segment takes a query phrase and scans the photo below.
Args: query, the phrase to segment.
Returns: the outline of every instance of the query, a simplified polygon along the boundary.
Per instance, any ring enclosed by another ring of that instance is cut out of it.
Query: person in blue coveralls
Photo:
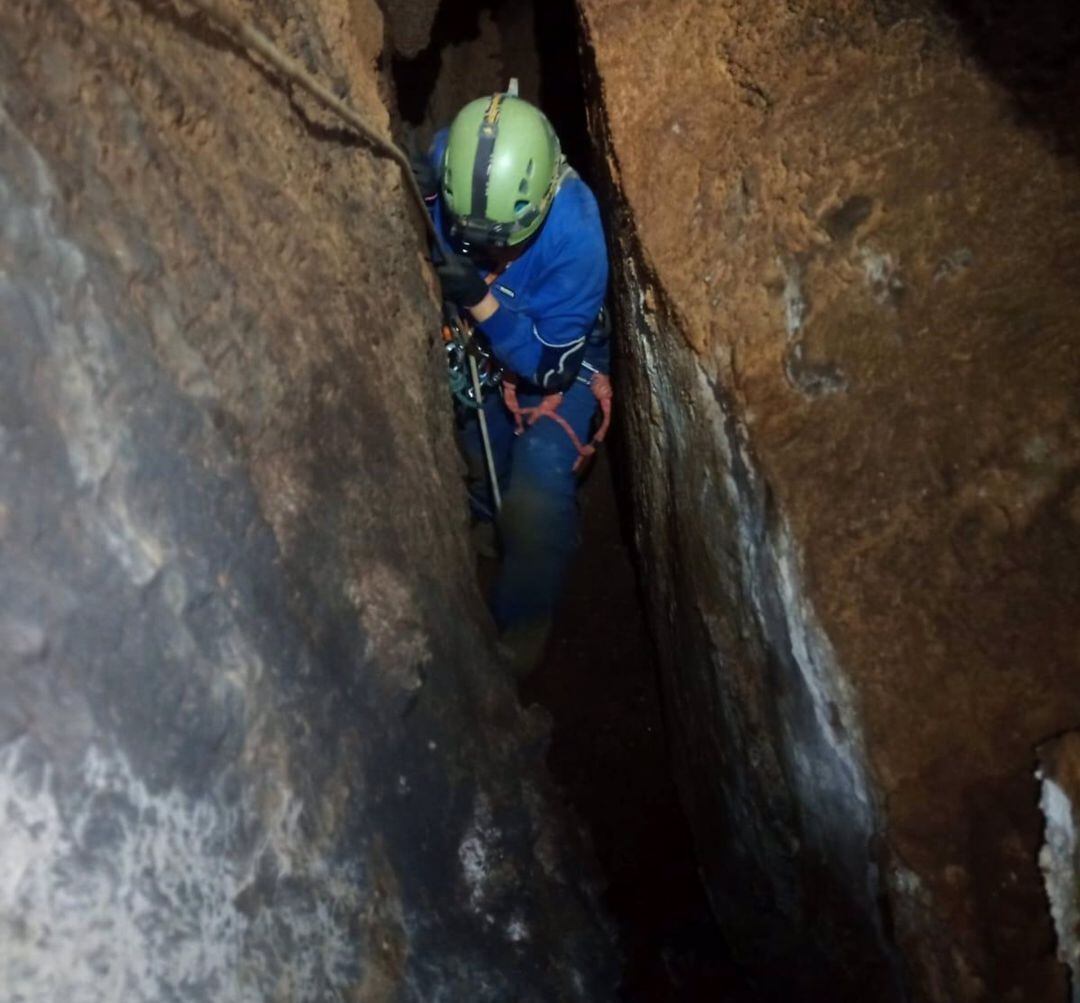
[[[578,544],[577,472],[597,410],[604,403],[605,426],[610,407],[609,350],[606,330],[601,320],[608,279],[608,254],[597,202],[591,190],[565,161],[555,130],[539,108],[509,92],[473,100],[460,111],[449,128],[437,133],[427,154],[413,165],[446,247],[435,263],[445,299],[469,318],[504,370],[503,393],[490,393],[483,403],[502,500],[501,512],[496,513],[489,478],[485,478],[481,438],[475,412],[465,420],[461,438],[472,472],[470,491],[474,519],[495,521],[502,556],[490,598],[493,615],[520,675],[532,668],[542,649],[568,566]]]

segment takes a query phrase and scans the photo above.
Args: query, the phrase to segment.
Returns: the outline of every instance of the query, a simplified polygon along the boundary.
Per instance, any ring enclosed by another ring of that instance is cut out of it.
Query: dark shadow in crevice
[[[478,38],[481,12],[497,10],[501,0],[442,0],[431,29],[430,40],[426,48],[413,58],[394,57],[390,66],[397,96],[398,112],[406,124],[416,126],[424,122],[442,67],[442,52],[447,46],[456,45]]]
[[[1039,129],[1055,152],[1064,156],[1080,157],[1080,1],[1072,0],[939,0],[940,7],[956,23],[978,60],[994,79],[1013,95],[1020,120]]]
[[[589,183],[593,180],[593,151],[585,114],[585,95],[578,51],[578,16],[573,0],[558,0],[533,6],[526,0],[484,0],[478,3],[467,0],[443,0],[436,15],[428,46],[414,58],[395,57],[391,63],[399,115],[408,126],[437,128],[448,125],[448,121],[426,122],[444,65],[444,53],[448,48],[480,39],[481,16],[492,15],[503,32],[510,14],[522,11],[531,23],[532,35],[541,67],[557,68],[557,72],[540,72],[538,102],[553,123],[568,160]],[[519,75],[511,54],[503,53],[508,76]]]
[[[521,687],[522,702],[541,704],[551,715],[554,729],[547,763],[570,805],[586,825],[608,886],[602,899],[619,930],[625,965],[619,999],[628,1003],[760,1003],[764,999],[734,963],[715,923],[699,875],[693,842],[671,773],[657,666],[626,538],[608,453],[604,451],[583,489],[583,546],[569,577],[542,663]]]
[[[536,5],[534,13],[534,27],[541,68],[540,81],[540,104],[555,128],[569,162],[591,186],[595,179],[593,166],[595,153],[587,122],[585,93],[578,43],[579,33],[578,14],[573,0],[560,0]]]

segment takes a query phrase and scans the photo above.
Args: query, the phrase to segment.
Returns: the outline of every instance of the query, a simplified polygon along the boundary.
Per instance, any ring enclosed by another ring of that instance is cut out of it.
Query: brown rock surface
[[[389,23],[389,39],[392,47],[400,56],[413,57],[427,46],[430,34],[439,6],[439,0],[381,0],[380,5]]]
[[[422,239],[394,168],[188,7],[163,0],[74,0],[0,5],[0,848],[0,980],[6,999],[159,1001],[596,999],[611,991],[610,945],[538,767],[543,730],[520,710],[496,660],[465,537],[466,511]],[[383,130],[388,129],[376,68],[381,15],[370,0],[234,5]]]
[[[1080,721],[1077,471],[1080,466],[1080,173],[1075,160],[1053,149],[1054,135],[1020,119],[1013,99],[949,23],[918,4],[582,1],[598,82],[594,116],[624,208],[618,238],[629,264],[618,285],[631,356],[623,365],[638,459],[639,534],[668,675],[685,785],[717,910],[760,948],[791,953],[791,925],[812,927],[825,954],[883,958],[876,998],[890,998],[899,968],[890,945],[899,944],[918,1000],[1053,1000],[1065,992],[1035,861],[1040,826],[1031,781],[1036,743]],[[748,899],[758,902],[760,929],[744,912]]]

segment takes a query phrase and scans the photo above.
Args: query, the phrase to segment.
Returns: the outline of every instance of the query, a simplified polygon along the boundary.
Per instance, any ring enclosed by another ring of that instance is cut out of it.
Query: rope
[[[597,399],[602,413],[602,422],[594,436],[591,444],[593,453],[595,451],[595,446],[601,444],[605,439],[610,427],[614,391],[610,376],[602,373],[595,373],[591,381],[590,388]]]
[[[486,466],[489,474],[491,493],[496,515],[501,514],[502,502],[501,493],[498,481],[498,475],[492,451],[491,441],[486,412],[483,407],[483,400],[476,360],[470,353],[468,357],[473,388],[478,407],[477,412]]]
[[[479,425],[485,463],[489,479],[491,494],[496,516],[501,512],[502,500],[497,471],[492,450],[490,431],[484,405],[483,389],[476,355],[473,329],[467,318],[458,315],[443,325],[443,338],[448,348],[456,344],[460,345],[461,361],[467,364],[468,374],[448,357],[448,373],[450,389],[456,400],[467,409],[475,411]],[[470,387],[474,396],[471,400],[468,395]],[[489,275],[489,283],[494,277]]]
[[[414,177],[408,156],[390,140],[378,134],[356,111],[317,80],[295,60],[288,56],[265,35],[228,9],[218,0],[188,0],[245,48],[259,55],[285,77],[301,88],[356,130],[373,149],[395,162],[401,170],[406,189],[419,209],[429,235],[442,248],[442,239],[427,208],[424,197]]]

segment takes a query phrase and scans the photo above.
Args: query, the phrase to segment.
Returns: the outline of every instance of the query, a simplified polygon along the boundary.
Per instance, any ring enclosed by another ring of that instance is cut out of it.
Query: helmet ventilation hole
[[[530,202],[526,200],[519,200],[515,203],[514,208],[515,214],[520,215],[528,209],[530,205]]]
[[[527,166],[526,171],[526,177],[531,178],[534,172],[535,165],[535,161],[532,159],[530,159]]]

